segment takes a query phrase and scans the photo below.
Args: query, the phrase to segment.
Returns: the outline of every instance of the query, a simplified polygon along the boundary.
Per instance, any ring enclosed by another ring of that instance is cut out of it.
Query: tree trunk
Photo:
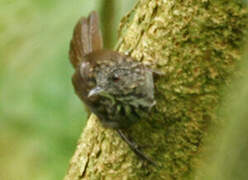
[[[221,101],[221,89],[227,85],[236,71],[236,67],[240,59],[242,42],[247,25],[247,12],[241,0],[202,0],[198,1],[186,0],[182,1],[170,0],[140,0],[134,8],[121,22],[120,39],[117,49],[121,52],[126,53],[138,60],[151,65],[163,74],[155,78],[156,96],[157,103],[150,114],[149,118],[143,119],[128,130],[129,135],[136,142],[142,146],[144,153],[156,162],[157,166],[146,164],[138,158],[120,138],[114,130],[103,128],[96,116],[91,115],[80,139],[75,153],[71,161],[65,180],[90,179],[118,179],[157,179],[193,179],[195,170],[201,167],[204,163],[204,157],[200,155],[208,149],[202,141],[204,137],[209,135],[208,130],[211,124],[218,124],[219,119],[215,113]]]

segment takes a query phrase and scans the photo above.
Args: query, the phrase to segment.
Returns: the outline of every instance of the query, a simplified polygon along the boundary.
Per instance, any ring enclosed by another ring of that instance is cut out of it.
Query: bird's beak
[[[98,86],[89,91],[88,96],[89,97],[102,93],[104,90],[104,89]]]

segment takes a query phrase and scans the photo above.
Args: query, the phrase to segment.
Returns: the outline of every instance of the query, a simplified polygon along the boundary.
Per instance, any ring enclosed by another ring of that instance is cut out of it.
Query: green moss
[[[175,178],[179,179],[186,176],[192,172],[196,166],[203,164],[197,156],[202,150],[202,139],[207,134],[209,125],[217,120],[215,112],[219,106],[221,99],[221,88],[226,85],[230,78],[235,72],[240,57],[244,34],[247,27],[247,11],[241,3],[241,1],[193,1],[189,0],[183,1],[157,1],[141,0],[136,8],[133,20],[124,26],[129,27],[122,35],[122,43],[119,47],[119,51],[123,52],[127,52],[136,59],[159,69],[164,72],[165,75],[156,80],[156,90],[157,104],[150,117],[134,127],[129,131],[136,139],[136,141],[142,144],[148,144],[153,148],[146,148],[147,153],[153,155],[153,159],[160,162],[162,166],[161,170],[149,175],[151,178],[159,174],[169,174],[171,179]]]

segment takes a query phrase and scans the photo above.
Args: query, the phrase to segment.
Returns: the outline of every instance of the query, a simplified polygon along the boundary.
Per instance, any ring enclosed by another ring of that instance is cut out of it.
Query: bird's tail
[[[102,49],[103,45],[102,35],[100,30],[99,23],[99,19],[97,13],[94,11],[90,13],[90,14],[87,18],[83,17],[79,20],[74,29],[73,37],[70,44],[70,49],[69,54],[70,60],[75,69],[76,68],[80,62],[85,58],[83,57],[93,52]]]

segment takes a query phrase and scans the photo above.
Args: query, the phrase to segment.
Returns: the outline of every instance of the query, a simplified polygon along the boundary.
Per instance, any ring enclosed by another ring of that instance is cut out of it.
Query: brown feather
[[[70,48],[69,55],[71,63],[74,67],[75,68],[79,65],[81,61],[83,61],[84,57],[89,54],[95,51],[102,49],[103,45],[101,32],[99,26],[99,19],[95,11],[93,11],[88,17],[88,18],[83,17],[79,20],[74,29],[73,36],[73,37],[70,44]]]

